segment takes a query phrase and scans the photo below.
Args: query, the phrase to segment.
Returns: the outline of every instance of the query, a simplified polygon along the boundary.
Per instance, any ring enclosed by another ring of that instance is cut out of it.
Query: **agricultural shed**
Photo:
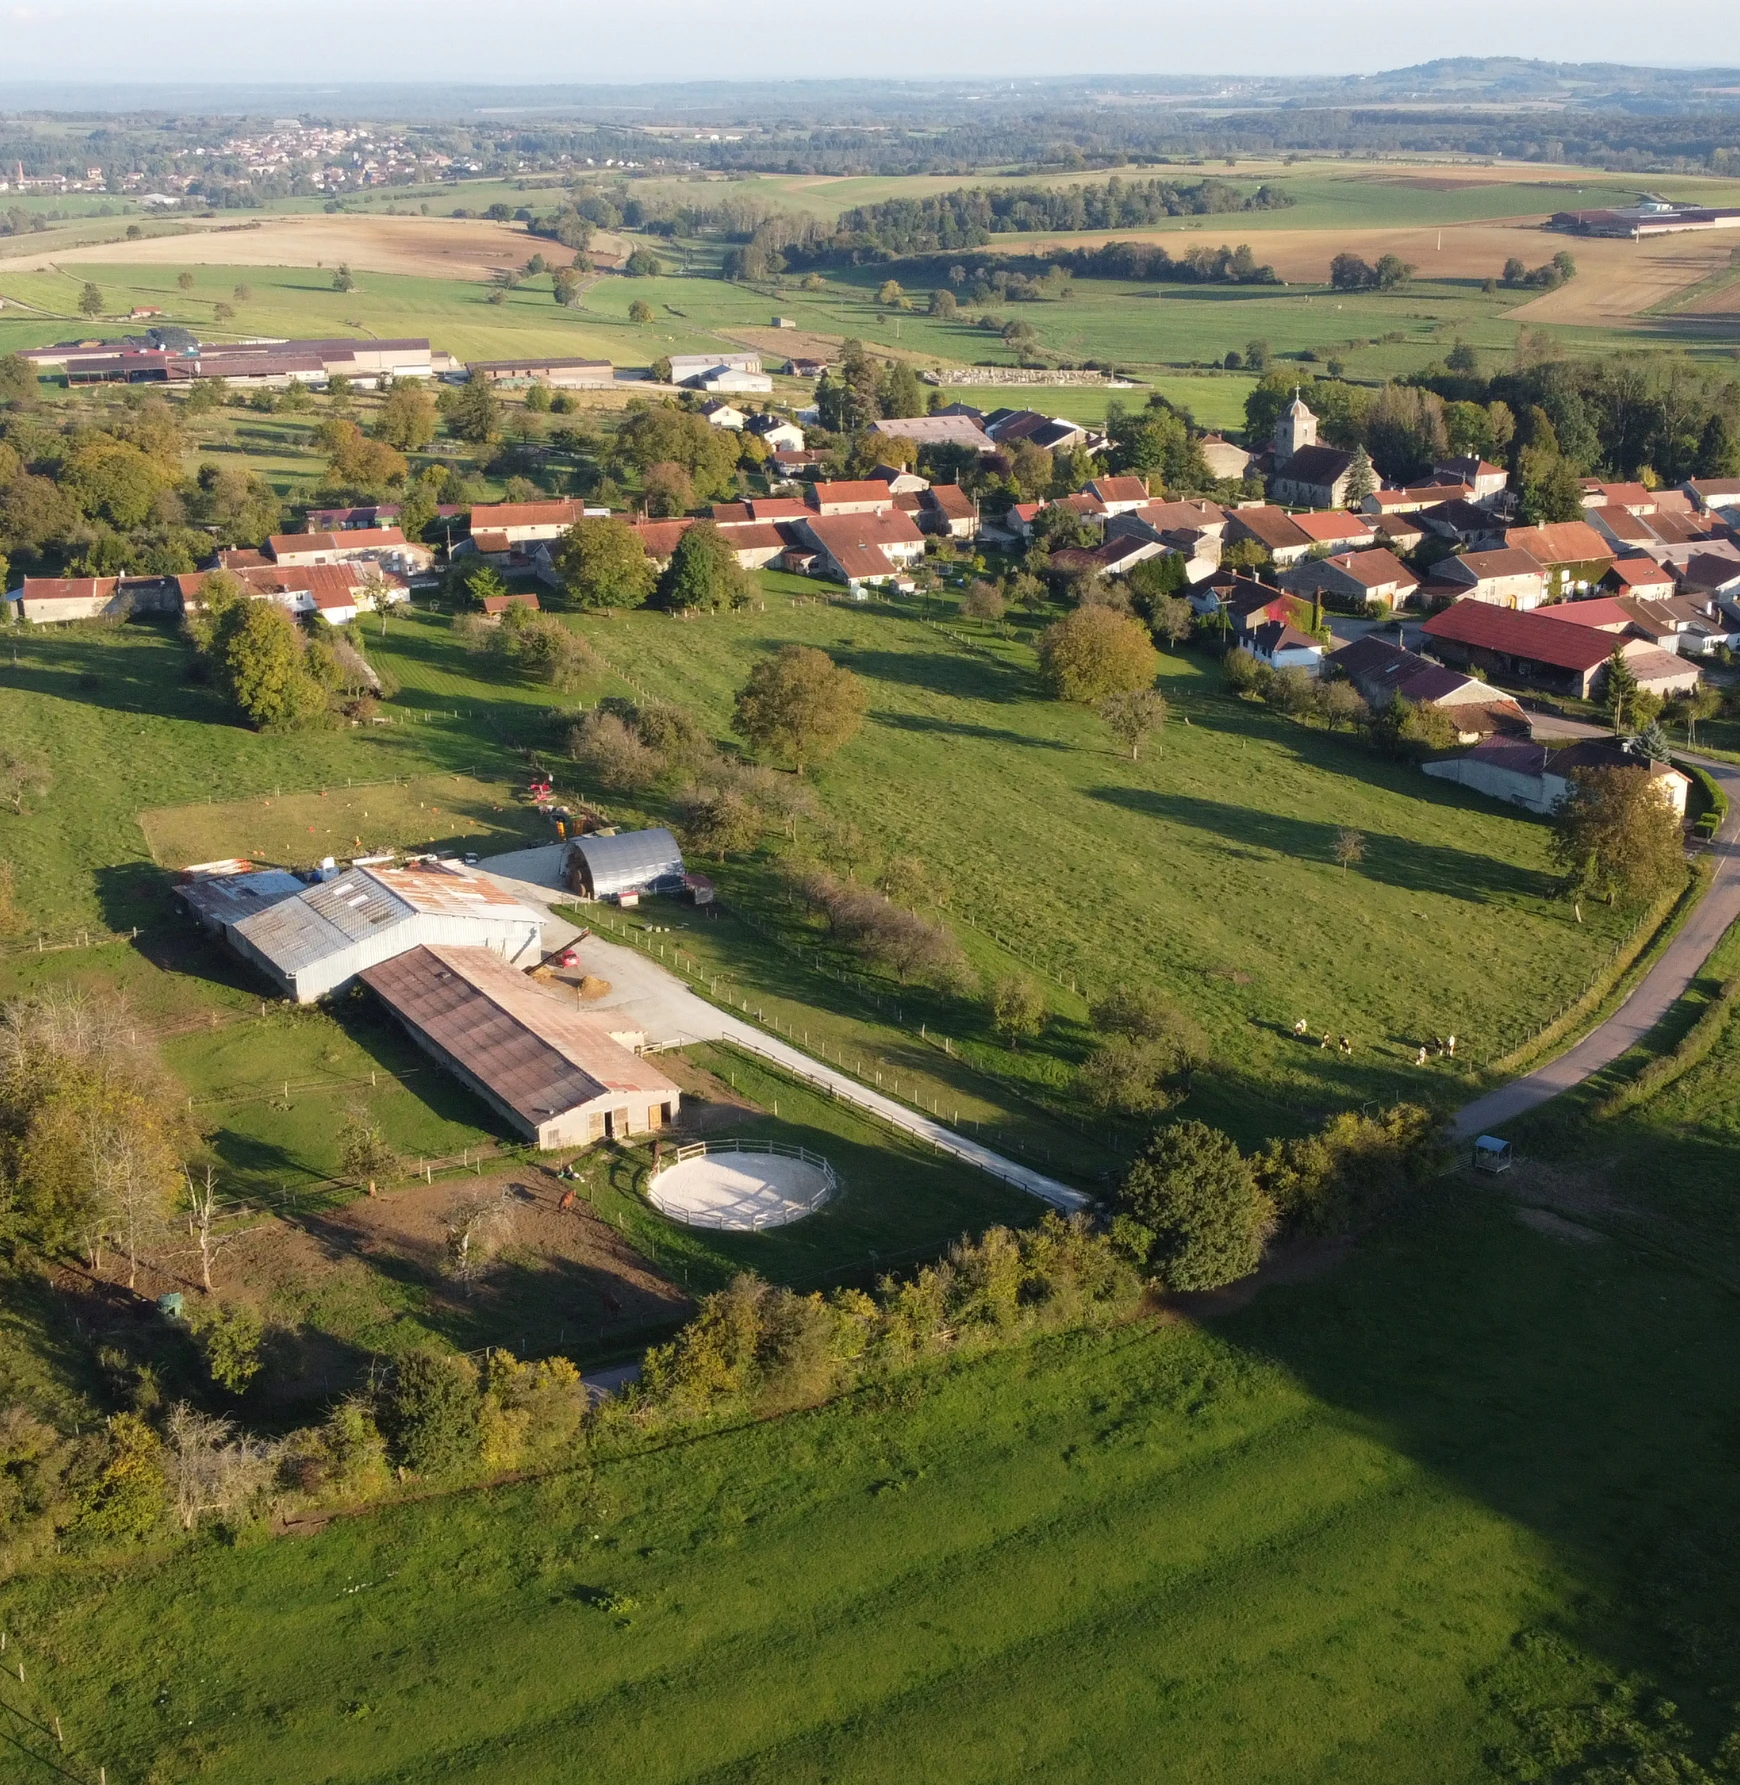
[[[661,827],[612,835],[585,835],[572,840],[563,866],[570,889],[585,898],[598,899],[680,888],[686,872],[679,846],[669,830]]]
[[[401,867],[353,867],[266,908],[218,926],[233,948],[296,1002],[305,1004],[348,985],[364,970],[419,945],[432,943],[492,950],[515,965],[537,958],[541,944],[541,917],[482,876],[452,862],[420,862]]]
[[[427,1053],[545,1151],[660,1129],[674,1120],[680,1105],[680,1089],[633,1049],[635,1033],[612,1029],[610,1018],[578,1010],[509,966],[488,949],[425,944],[365,970],[359,975]]]

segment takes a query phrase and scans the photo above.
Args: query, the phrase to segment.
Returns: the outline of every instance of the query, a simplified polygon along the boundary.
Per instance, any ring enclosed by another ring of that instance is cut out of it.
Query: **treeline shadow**
[[[1487,855],[1385,834],[1366,834],[1364,860],[1349,872],[1407,890],[1436,893],[1474,903],[1539,899],[1551,889],[1546,877]],[[1107,786],[1090,790],[1089,796],[1157,820],[1183,825],[1216,836],[1233,846],[1257,846],[1292,858],[1333,864],[1333,850],[1339,824],[1268,812],[1184,794],[1139,788]]]

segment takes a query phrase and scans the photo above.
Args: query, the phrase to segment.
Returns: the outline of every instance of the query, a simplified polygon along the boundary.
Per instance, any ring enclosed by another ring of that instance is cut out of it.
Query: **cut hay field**
[[[29,1681],[7,1699],[66,1733],[62,1764],[79,1778],[321,1779],[339,1785],[406,1779],[680,1785],[771,1779],[853,1785],[1145,1780],[1160,1785],[1483,1785],[1533,1777],[1695,1777],[1668,1756],[1707,1758],[1731,1725],[1735,1494],[1724,1389],[1740,1362],[1725,1289],[1655,1249],[1541,1233],[1494,1187],[1459,1176],[1411,1218],[1368,1241],[1330,1277],[1268,1288],[1249,1306],[1206,1327],[1182,1319],[1042,1342],[999,1357],[935,1367],[828,1406],[476,1493],[437,1498],[282,1540],[207,1541],[129,1566],[58,1564],[0,1587],[0,1611]]]
[[[81,265],[94,260],[118,269],[215,265],[227,267],[333,267],[345,262],[357,270],[421,277],[487,279],[495,270],[520,266],[539,245],[521,226],[476,219],[339,214],[277,215],[218,225],[192,224],[187,233],[152,236],[138,240],[9,256],[3,264],[6,271],[42,271],[64,262]],[[614,248],[617,238],[599,237],[600,247]]]

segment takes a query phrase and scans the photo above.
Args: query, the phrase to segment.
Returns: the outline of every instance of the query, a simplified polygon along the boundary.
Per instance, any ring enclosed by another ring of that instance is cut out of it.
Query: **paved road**
[[[728,1040],[840,1099],[871,1112],[901,1130],[1067,1213],[1084,1207],[1090,1199],[1082,1192],[1008,1158],[813,1057],[749,1022],[713,1006],[641,949],[607,941],[596,933],[577,945],[579,971],[610,983],[610,991],[586,1008],[623,1011],[657,1048],[714,1040]],[[562,848],[561,844],[487,858],[480,866],[498,884],[531,907],[547,914]],[[579,932],[550,913],[543,933],[546,950],[562,946]]]
[[[1452,1136],[1460,1141],[1496,1129],[1595,1074],[1641,1040],[1665,1015],[1699,971],[1730,925],[1740,919],[1740,849],[1735,836],[1740,827],[1740,769],[1708,759],[1691,757],[1722,783],[1731,803],[1731,816],[1713,847],[1714,871],[1709,889],[1668,948],[1613,1015],[1560,1057],[1465,1106],[1453,1120]],[[1580,724],[1574,721],[1557,721],[1567,727]]]

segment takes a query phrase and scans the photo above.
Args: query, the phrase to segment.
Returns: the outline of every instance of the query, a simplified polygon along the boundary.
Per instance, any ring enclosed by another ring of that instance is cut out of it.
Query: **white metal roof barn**
[[[671,831],[662,827],[608,836],[588,835],[572,840],[566,862],[566,877],[572,891],[591,899],[607,899],[632,894],[681,889],[686,871],[680,849]]]
[[[353,868],[221,927],[234,949],[298,1003],[308,1003],[348,984],[363,970],[425,943],[487,948],[517,967],[537,958],[541,947],[541,915],[514,899],[484,877],[452,862],[424,862],[402,867]]]

